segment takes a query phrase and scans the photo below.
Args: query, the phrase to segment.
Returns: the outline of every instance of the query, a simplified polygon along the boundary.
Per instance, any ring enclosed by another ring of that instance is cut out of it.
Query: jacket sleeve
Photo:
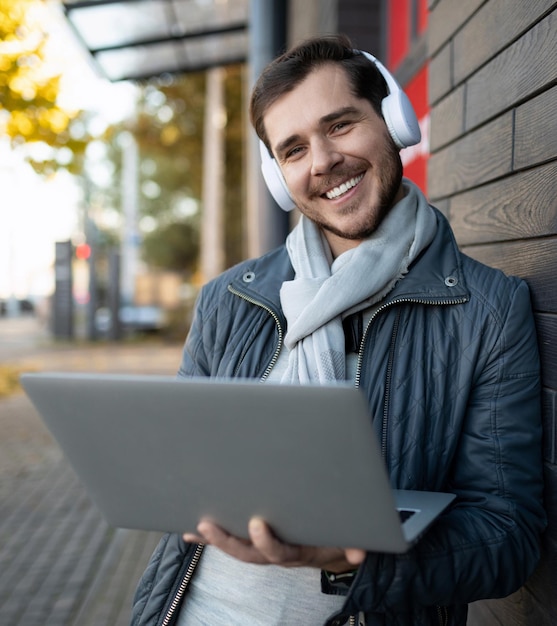
[[[214,342],[206,336],[214,331],[213,323],[208,321],[212,314],[211,298],[207,296],[208,286],[202,288],[198,297],[195,308],[191,326],[186,339],[182,355],[182,359],[178,373],[178,377],[203,376],[210,376],[210,360],[204,345],[213,345]]]
[[[528,289],[524,282],[512,279],[511,285],[514,289],[508,308],[501,313],[502,319],[494,337],[485,342],[488,357],[472,389],[450,477],[449,490],[457,494],[456,504],[449,509],[411,551],[401,556],[371,553],[359,570],[348,595],[343,614],[353,614],[361,611],[383,613],[420,611],[420,607],[462,605],[479,599],[503,597],[517,590],[532,572],[540,557],[540,537],[546,522],[543,506],[543,474],[539,361],[536,336]]]

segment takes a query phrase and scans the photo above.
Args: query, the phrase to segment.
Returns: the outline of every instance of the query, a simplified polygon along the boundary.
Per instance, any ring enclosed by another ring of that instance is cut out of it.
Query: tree
[[[149,80],[141,85],[135,118],[109,129],[105,139],[111,144],[110,157],[114,164],[114,173],[117,178],[120,172],[118,137],[123,130],[133,133],[138,145],[140,157],[139,172],[139,212],[143,230],[142,255],[148,265],[192,275],[196,271],[198,262],[200,214],[202,207],[203,121],[205,109],[205,72],[172,76],[166,75]],[[244,141],[242,88],[244,80],[244,67],[238,65],[227,67],[225,83],[227,122],[225,133],[226,168],[225,193],[226,264],[231,265],[242,259],[243,229],[243,149]]]
[[[135,116],[109,128],[103,137],[107,147],[107,158],[113,165],[113,180],[120,180],[122,175],[122,134],[133,133],[139,151],[138,211],[142,240],[142,256],[147,265],[160,269],[177,271],[187,276],[196,272],[199,249],[199,205],[201,192],[204,96],[205,74],[198,73],[182,76],[155,77],[138,85],[138,95]],[[104,190],[114,206],[122,205],[117,196],[120,187],[113,186]]]
[[[81,171],[83,154],[88,141],[83,131],[83,111],[68,111],[57,104],[60,88],[60,75],[53,72],[48,65],[45,51],[48,37],[39,24],[37,12],[44,8],[41,0],[0,0],[0,133],[7,135],[14,147],[32,143],[41,142],[52,149],[47,157],[41,161],[27,157],[37,172],[48,174],[62,167],[74,173]]]

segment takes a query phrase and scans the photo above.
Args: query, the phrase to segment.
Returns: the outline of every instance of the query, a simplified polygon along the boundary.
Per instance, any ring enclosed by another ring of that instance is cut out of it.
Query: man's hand
[[[285,567],[300,567],[305,566],[314,567],[337,573],[353,570],[365,559],[365,551],[356,549],[324,548],[286,544],[276,538],[267,524],[260,518],[255,517],[250,520],[248,529],[250,540],[245,540],[232,535],[208,520],[202,520],[197,527],[198,535],[185,533],[183,539],[188,542],[209,544],[219,548],[226,553],[244,562],[260,564],[273,564]]]

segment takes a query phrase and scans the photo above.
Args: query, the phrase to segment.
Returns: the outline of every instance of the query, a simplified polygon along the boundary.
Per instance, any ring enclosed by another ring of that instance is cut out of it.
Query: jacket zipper
[[[355,381],[355,386],[359,389],[361,381],[361,372],[363,364],[363,357],[364,345],[367,339],[368,332],[372,323],[379,313],[396,304],[407,303],[426,305],[441,305],[462,304],[466,302],[466,298],[438,301],[430,301],[407,298],[403,298],[386,303],[377,309],[369,320],[363,333],[359,348],[356,374]],[[381,454],[386,462],[387,452],[388,410],[392,376],[392,371],[394,360],[394,346],[399,326],[400,316],[397,316],[393,329],[391,340],[391,347],[387,367],[385,386],[385,390],[386,400],[384,404],[381,440]],[[448,613],[446,607],[442,607],[438,606],[437,609],[440,626],[448,626]],[[350,625],[355,625],[355,618],[353,615],[350,619]]]
[[[448,609],[446,606],[437,606],[437,610],[439,621],[440,626],[448,626],[448,622],[449,618]]]
[[[176,610],[181,601],[190,582],[204,548],[204,544],[198,544],[188,568],[172,601],[170,607],[163,620],[160,626],[169,626]],[[278,330],[279,340],[272,358],[261,378],[262,383],[266,379],[277,361],[283,342],[283,331],[278,316],[272,309],[248,296],[237,291],[229,286],[229,291],[249,302],[266,310],[274,319]],[[235,371],[235,376],[241,364],[240,362]]]
[[[160,626],[169,626],[170,623],[180,603],[190,582],[196,567],[204,548],[204,544],[197,544],[194,554],[191,561],[177,591],[165,616]]]
[[[394,323],[387,366],[385,389],[385,401],[383,409],[382,431],[381,438],[381,455],[389,470],[387,458],[388,430],[388,418],[390,405],[391,389],[392,375],[394,359],[396,338],[397,338],[401,312],[399,310]]]
[[[269,313],[273,318],[276,324],[279,336],[276,348],[272,358],[260,379],[263,383],[267,378],[272,370],[278,359],[279,354],[282,348],[284,333],[278,316],[275,311],[266,305],[243,293],[235,289],[229,285],[228,290],[235,295],[254,305],[263,309]],[[234,374],[237,375],[242,362],[242,359],[237,366]]]
[[[409,298],[400,298],[384,304],[375,311],[365,327],[360,344],[359,348],[355,381],[355,387],[360,388],[363,361],[364,345],[367,339],[368,332],[374,320],[381,312],[394,305],[401,304],[441,305],[463,304],[468,300],[462,296],[462,298],[438,301],[432,301]],[[392,369],[394,358],[394,343],[398,330],[399,320],[398,316],[393,331],[391,342],[391,352],[389,358],[385,386],[387,396],[390,391],[392,374]],[[382,457],[386,460],[387,443],[388,401],[384,406],[384,412],[382,425],[381,452]]]

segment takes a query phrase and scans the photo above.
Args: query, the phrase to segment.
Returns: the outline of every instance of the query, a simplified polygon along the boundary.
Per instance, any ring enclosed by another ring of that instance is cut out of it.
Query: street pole
[[[248,246],[249,256],[258,256],[284,243],[290,227],[288,214],[280,209],[268,191],[261,175],[260,164],[259,141],[255,133],[250,129],[248,143]],[[251,0],[250,7],[249,89],[249,93],[264,67],[286,47],[287,1],[283,0]]]

